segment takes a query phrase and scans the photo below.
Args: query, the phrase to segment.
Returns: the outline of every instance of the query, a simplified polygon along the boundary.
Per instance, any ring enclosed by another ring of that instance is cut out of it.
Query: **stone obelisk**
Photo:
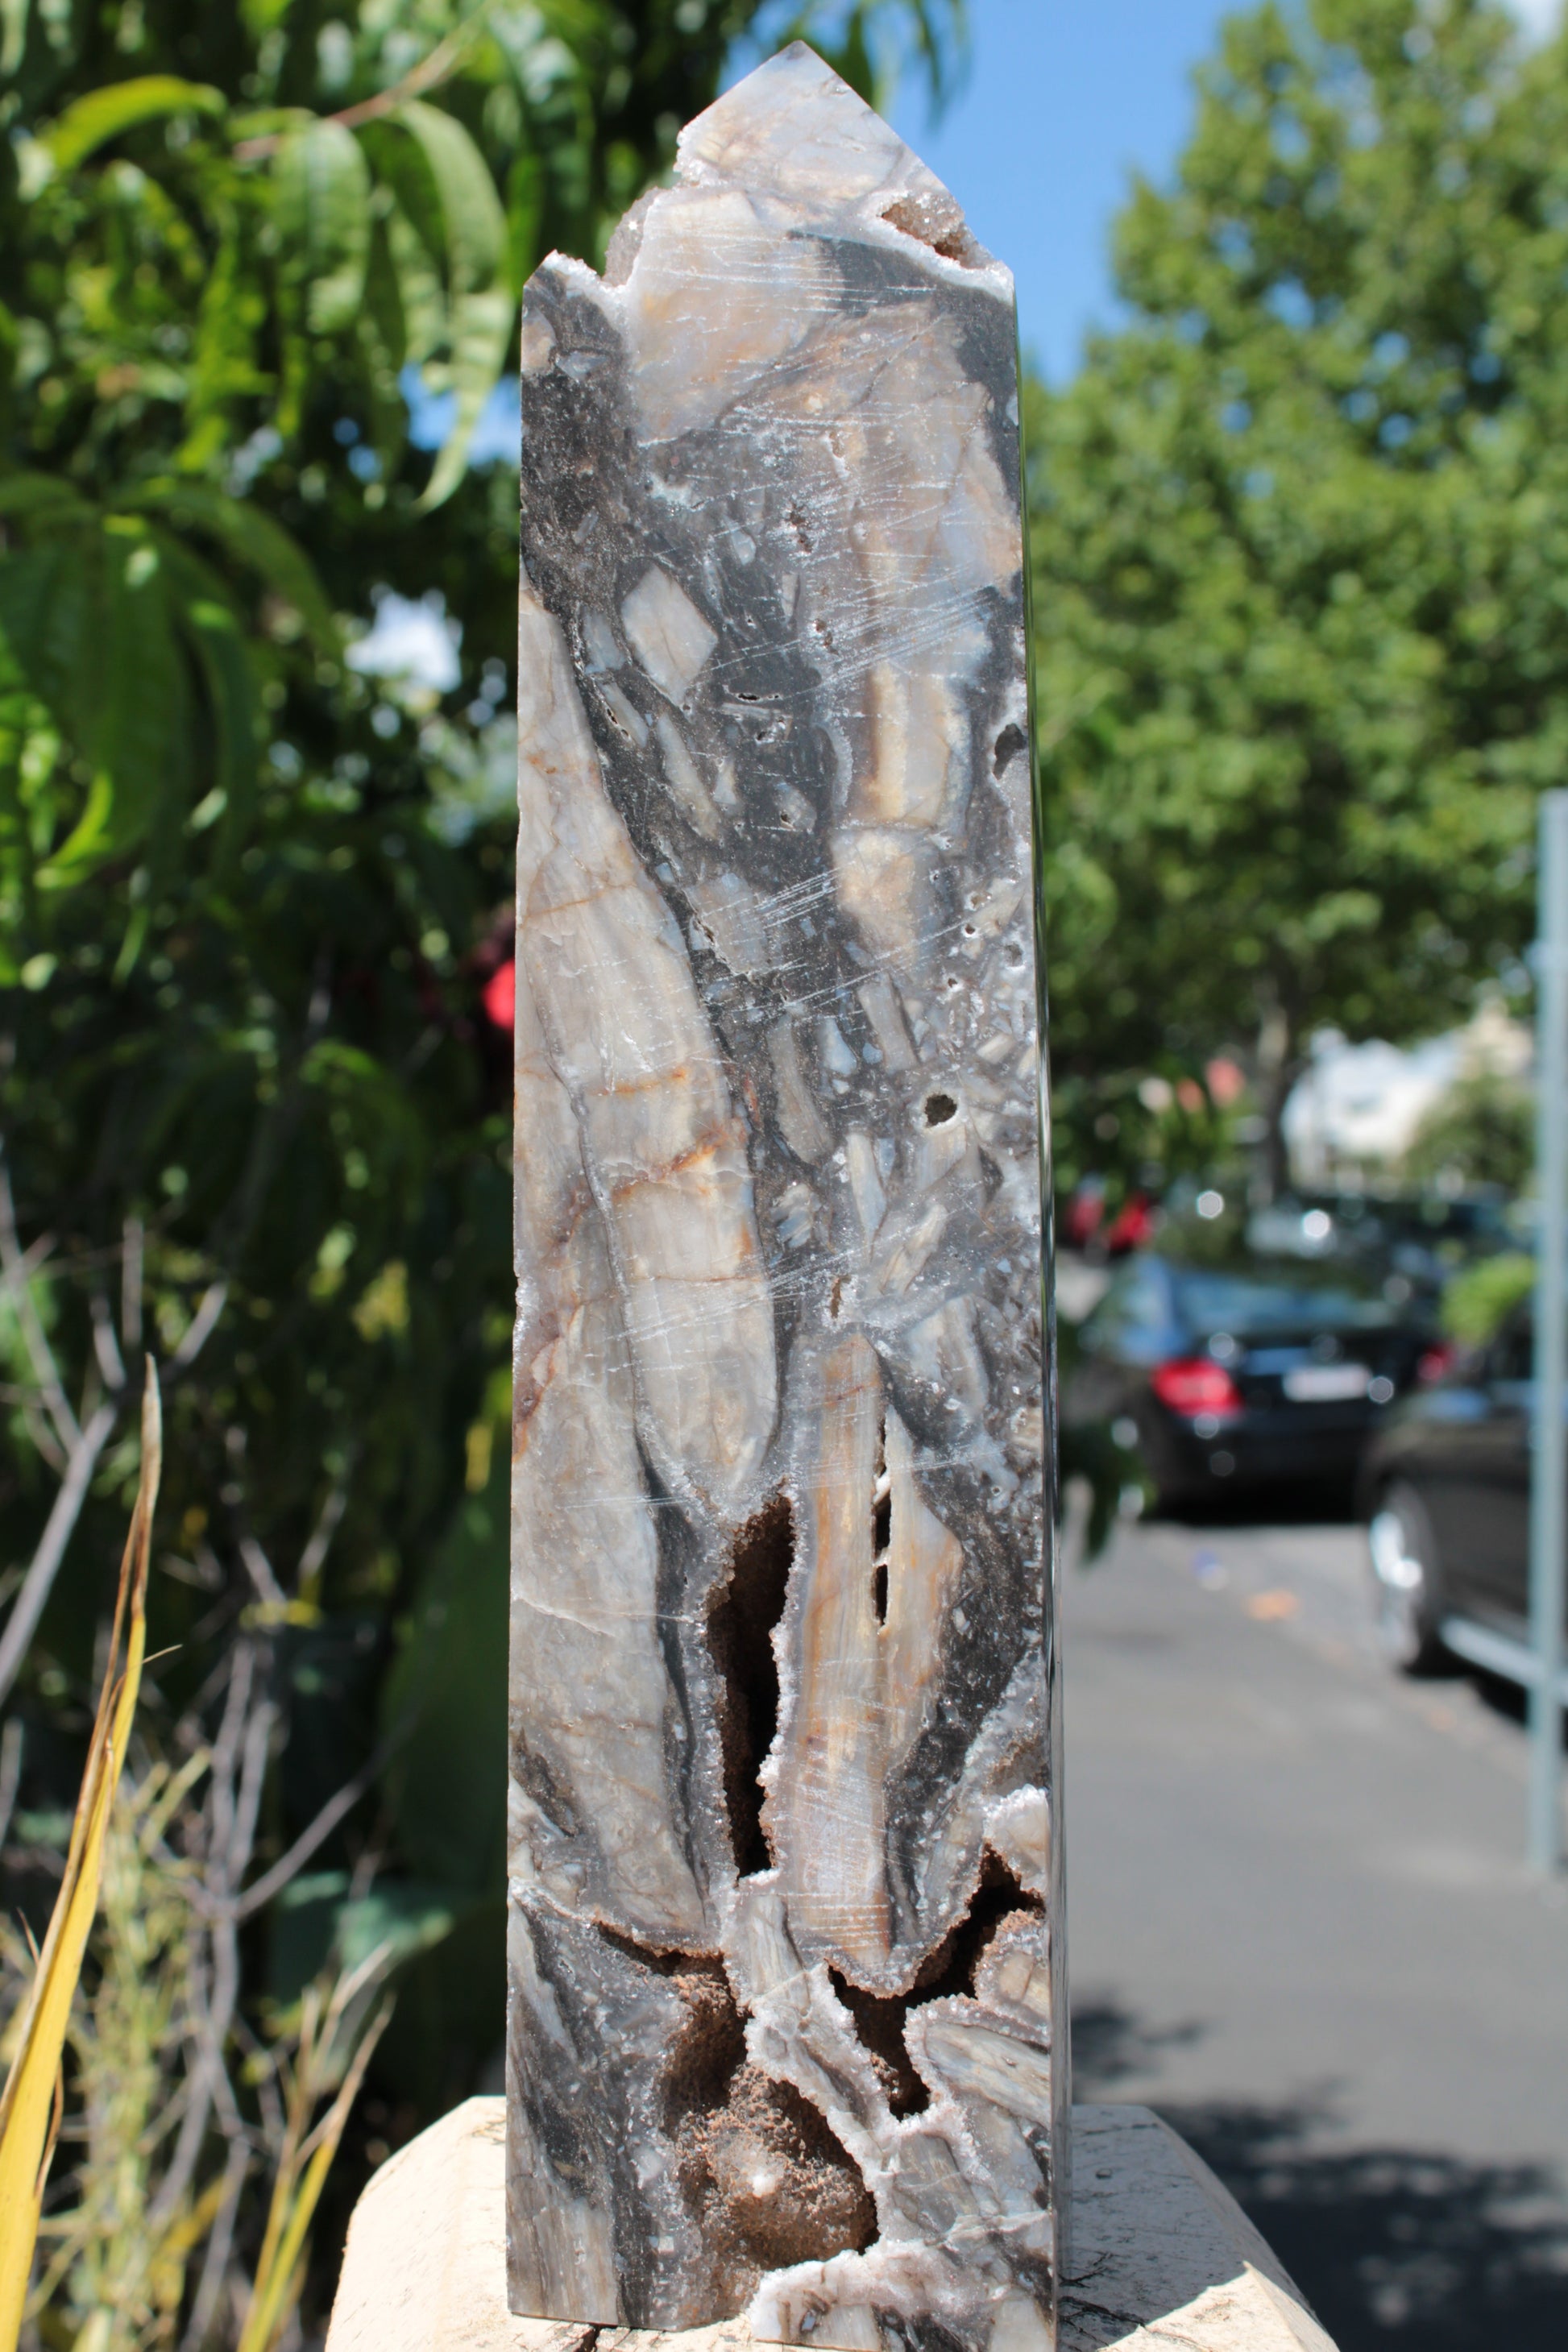
[[[518,2314],[673,2331],[744,2315],[759,2338],[858,2351],[1032,2352],[1053,2342],[1067,2097],[1047,1324],[1042,1307],[1040,1074],[1014,289],[935,178],[810,50],[797,45],[730,91],[683,133],[675,185],[643,198],[616,231],[604,276],[554,256],[531,278],[524,306],[517,1078],[518,1271],[511,1663],[509,2098],[510,2300]]]

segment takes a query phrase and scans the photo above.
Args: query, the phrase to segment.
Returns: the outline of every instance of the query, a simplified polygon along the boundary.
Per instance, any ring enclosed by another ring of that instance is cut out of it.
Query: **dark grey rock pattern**
[[[1063,1977],[1042,1283],[1040,1086],[1012,279],[974,245],[942,185],[810,51],[798,45],[731,91],[683,134],[678,185],[643,201],[616,233],[605,278],[556,256],[530,282],[524,313],[517,1086],[518,1320],[515,1381],[509,2160],[510,2305],[531,2315],[679,2330],[745,2313],[759,2337],[858,2351],[1033,2352],[1053,2342],[1066,2069],[1054,2053]]]

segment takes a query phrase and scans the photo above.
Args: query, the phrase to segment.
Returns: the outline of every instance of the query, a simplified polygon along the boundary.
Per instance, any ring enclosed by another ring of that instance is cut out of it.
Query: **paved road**
[[[1526,1745],[1516,1715],[1469,1678],[1403,1685],[1381,1667],[1366,1629],[1358,1534],[1340,1526],[1194,1528],[1122,1527],[1100,1563],[1068,1574],[1066,1636],[1069,1941],[1078,2095],[1146,2100],[1169,2116],[1222,2172],[1290,2267],[1344,2352],[1563,2352],[1568,2344],[1568,1893],[1542,1890],[1521,1867]]]

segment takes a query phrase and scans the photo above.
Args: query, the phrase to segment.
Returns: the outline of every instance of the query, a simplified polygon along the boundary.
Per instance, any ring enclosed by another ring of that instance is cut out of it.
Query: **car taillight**
[[[1184,1416],[1234,1413],[1243,1410],[1243,1400],[1231,1375],[1223,1366],[1205,1358],[1177,1358],[1156,1367],[1150,1379],[1153,1392],[1167,1408]]]
[[[1439,1341],[1426,1349],[1419,1357],[1416,1367],[1416,1380],[1423,1384],[1432,1384],[1442,1380],[1457,1360],[1458,1349],[1452,1342]]]

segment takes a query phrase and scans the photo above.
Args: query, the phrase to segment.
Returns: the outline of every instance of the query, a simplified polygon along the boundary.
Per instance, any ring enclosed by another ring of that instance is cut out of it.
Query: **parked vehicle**
[[[1487,1195],[1456,1198],[1299,1192],[1250,1213],[1246,1229],[1249,1246],[1266,1255],[1360,1257],[1407,1280],[1430,1298],[1436,1298],[1457,1270],[1479,1259],[1519,1245],[1505,1201]]]
[[[1427,1670],[1444,1655],[1439,1630],[1444,1616],[1461,1614],[1516,1641],[1527,1640],[1533,1349],[1532,1316],[1528,1304],[1514,1310],[1489,1346],[1462,1359],[1437,1385],[1408,1397],[1378,1432],[1362,1469],[1361,1504],[1366,1520],[1380,1638],[1390,1661],[1409,1673]]]
[[[1359,1260],[1272,1258],[1210,1247],[1199,1260],[1163,1246],[1124,1264],[1080,1328],[1062,1409],[1070,1425],[1108,1422],[1123,1443],[1135,1444],[1162,1504],[1184,1503],[1242,1486],[1305,1481],[1351,1486],[1369,1437],[1385,1409],[1443,1362],[1429,1318],[1415,1305],[1409,1282]]]

